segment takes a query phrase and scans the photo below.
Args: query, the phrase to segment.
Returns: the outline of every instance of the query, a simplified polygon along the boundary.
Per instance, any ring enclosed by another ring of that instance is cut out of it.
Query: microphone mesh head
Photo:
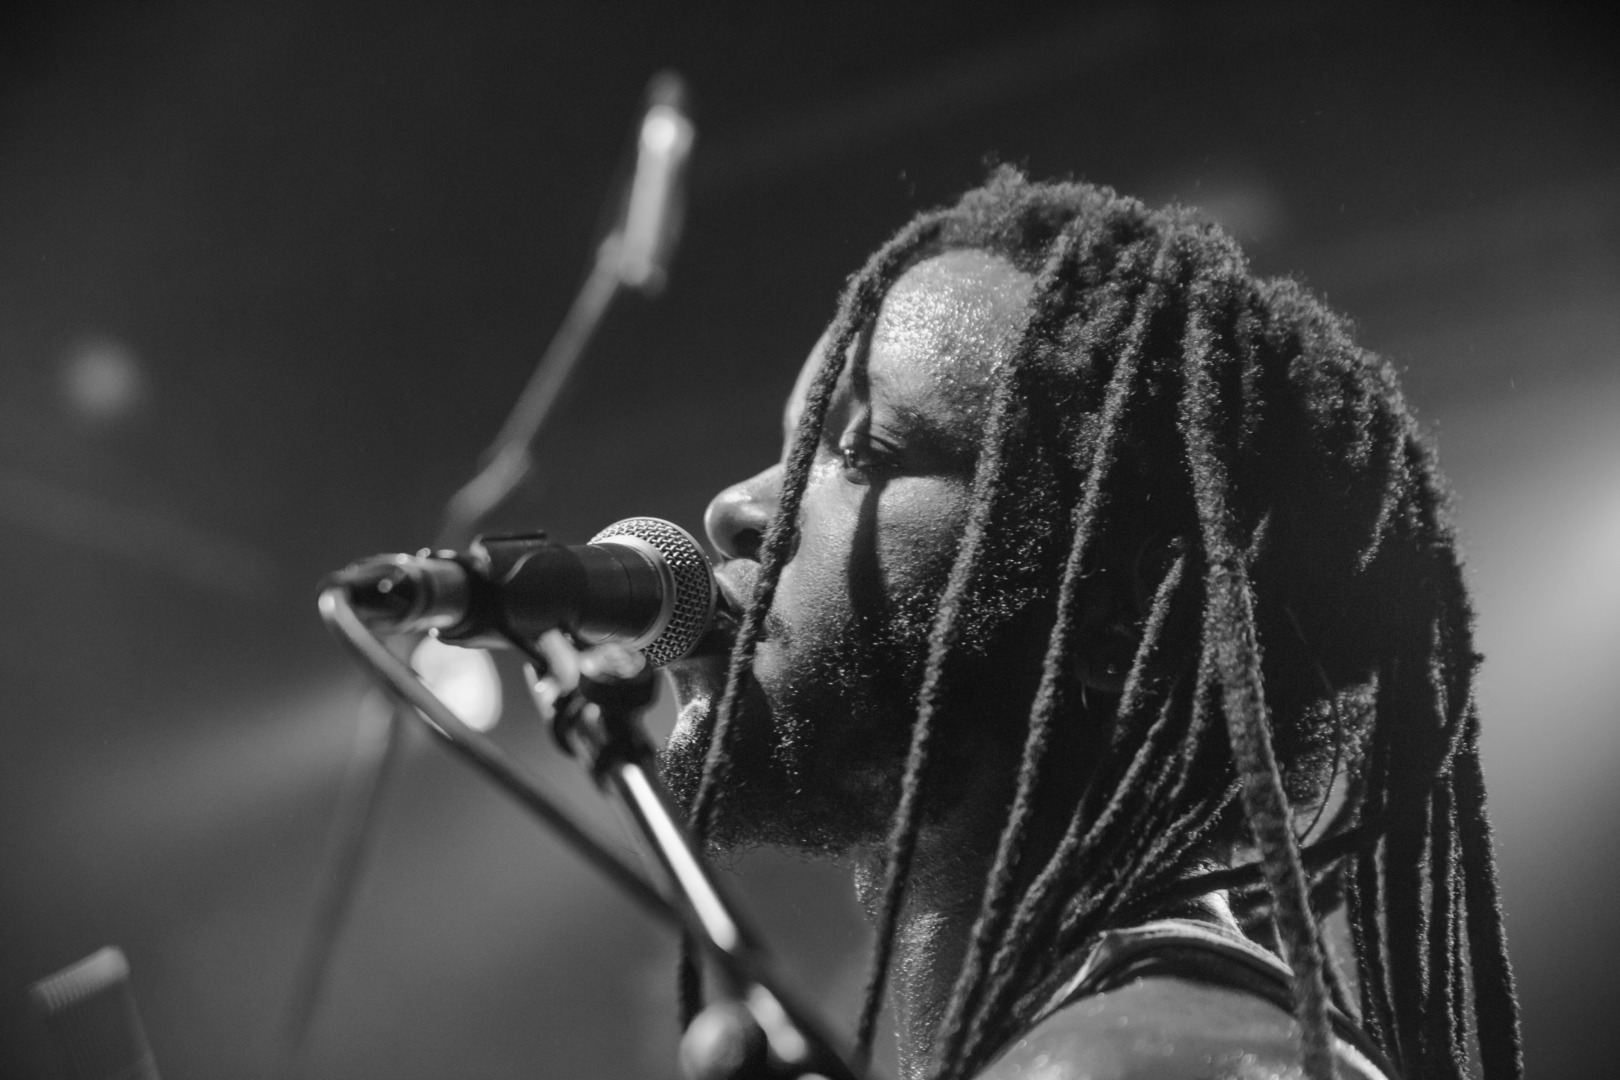
[[[716,602],[716,587],[710,563],[699,544],[685,530],[667,521],[648,516],[622,520],[604,529],[590,540],[593,544],[625,536],[634,537],[651,546],[661,555],[672,574],[675,584],[671,614],[663,631],[642,649],[647,661],[655,667],[665,665],[681,658],[691,651],[712,621]]]

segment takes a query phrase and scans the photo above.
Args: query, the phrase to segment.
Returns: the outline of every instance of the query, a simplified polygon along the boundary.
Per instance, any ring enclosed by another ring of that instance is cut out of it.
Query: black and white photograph
[[[1510,1080],[1612,1076],[1620,976],[1620,140],[1620,38],[1604,5],[1142,0],[425,3],[419,0],[21,0],[0,10],[0,828],[0,1080]]]

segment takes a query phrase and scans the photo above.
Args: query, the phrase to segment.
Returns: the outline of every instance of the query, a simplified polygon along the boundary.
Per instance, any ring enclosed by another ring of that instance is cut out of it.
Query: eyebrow
[[[964,436],[942,423],[937,415],[901,401],[888,398],[882,408],[893,419],[888,426],[901,428],[908,437],[929,448],[955,455],[976,456],[979,439]],[[871,388],[864,402],[856,398],[853,389],[846,380],[840,380],[828,405],[820,437],[826,437],[826,423],[846,413],[849,408],[862,406],[871,409]],[[791,401],[782,411],[784,445],[790,449],[798,427]],[[893,383],[880,372],[872,382],[879,388],[888,390]]]
[[[886,405],[886,411],[892,413],[909,438],[915,439],[931,447],[948,453],[970,455],[977,451],[979,439],[969,438],[941,423],[937,416],[902,403]]]
[[[951,452],[972,453],[976,451],[980,439],[965,437],[942,422],[937,412],[926,411],[897,398],[892,380],[881,370],[871,377],[872,390],[885,390],[886,410],[894,415],[907,432],[938,448]],[[964,412],[960,419],[971,419]]]
[[[871,424],[869,415],[875,412],[869,399],[861,405],[869,412],[868,426],[902,436],[913,452],[923,455],[919,460],[933,460],[937,466],[949,462],[969,465],[977,458],[979,447],[979,431],[967,436],[957,429],[958,425],[944,423],[937,412],[925,410],[909,403],[887,398],[881,407],[885,422],[878,425]]]

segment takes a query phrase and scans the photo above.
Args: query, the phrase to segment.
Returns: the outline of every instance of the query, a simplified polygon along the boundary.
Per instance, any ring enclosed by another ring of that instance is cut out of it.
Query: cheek
[[[851,606],[849,573],[862,514],[861,489],[843,483],[837,463],[823,462],[813,467],[801,505],[798,537],[792,558],[782,571],[772,609],[791,633],[802,633],[817,624],[847,621]]]
[[[969,513],[969,493],[961,483],[933,478],[904,478],[891,485],[878,506],[875,550],[885,594],[898,600],[942,586],[961,544]]]
[[[878,485],[857,486],[843,480],[836,463],[815,469],[803,503],[799,544],[779,583],[775,610],[788,627],[845,626],[868,617],[880,617],[942,587],[965,527],[969,505],[968,485],[954,478],[903,476]]]

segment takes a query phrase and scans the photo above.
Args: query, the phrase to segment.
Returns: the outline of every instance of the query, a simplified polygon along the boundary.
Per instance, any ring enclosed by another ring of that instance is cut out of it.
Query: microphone
[[[654,77],[648,88],[648,105],[638,133],[636,164],[619,235],[618,265],[620,282],[653,297],[662,291],[666,278],[668,266],[679,235],[684,209],[684,177],[696,132],[685,110],[685,87],[679,76],[669,71]]]
[[[688,655],[714,620],[718,592],[710,565],[701,547],[684,529],[662,519],[639,517],[616,522],[582,545],[563,545],[547,540],[543,533],[477,538],[467,551],[382,555],[361,561],[332,575],[325,584],[346,589],[354,612],[371,625],[396,632],[435,630],[442,640],[475,647],[505,646],[507,634],[532,641],[549,630],[562,628],[593,644],[613,642],[643,652],[650,665],[662,666]]]

